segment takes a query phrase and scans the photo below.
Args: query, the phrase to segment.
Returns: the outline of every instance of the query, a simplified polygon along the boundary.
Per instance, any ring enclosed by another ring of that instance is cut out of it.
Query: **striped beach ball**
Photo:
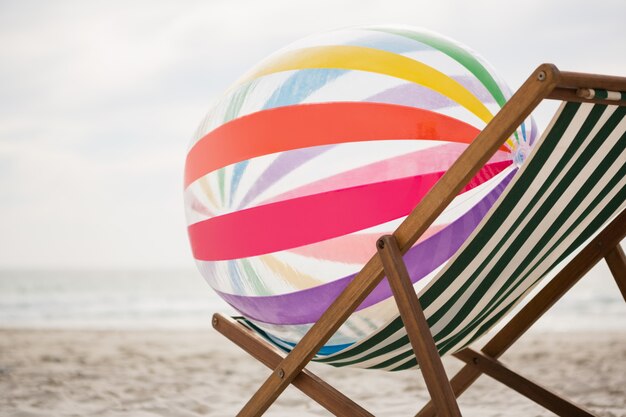
[[[371,26],[332,31],[300,40],[268,57],[232,85],[215,104],[197,130],[185,161],[184,192],[189,238],[197,266],[212,289],[250,321],[285,343],[296,343],[376,251],[377,238],[394,230],[506,102],[511,92],[482,58],[465,46],[433,32],[415,28]],[[535,139],[536,129],[530,118],[512,135],[404,257],[416,290],[426,285],[469,236],[503,190]],[[385,279],[336,333],[325,348],[331,353],[376,331],[398,313]]]

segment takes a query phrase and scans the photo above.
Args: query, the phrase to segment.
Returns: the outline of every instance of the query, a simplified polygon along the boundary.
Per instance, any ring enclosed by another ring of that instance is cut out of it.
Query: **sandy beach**
[[[0,415],[16,417],[57,416],[233,416],[267,375],[268,371],[213,330],[208,329],[195,331],[111,331],[0,329]],[[530,333],[503,357],[503,361],[526,376],[568,397],[601,416],[626,416],[626,332],[599,333]],[[413,415],[428,398],[423,381],[416,371],[393,373],[334,368],[316,365],[310,368],[376,415],[390,416]],[[483,376],[459,401],[464,416],[547,416],[551,414],[518,394]],[[291,386],[266,414],[272,416],[322,416],[328,413]],[[445,360],[449,374],[459,368],[459,362],[452,358]]]

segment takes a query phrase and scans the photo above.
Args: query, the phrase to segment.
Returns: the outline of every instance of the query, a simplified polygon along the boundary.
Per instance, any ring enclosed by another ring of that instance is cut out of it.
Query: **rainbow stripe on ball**
[[[234,84],[217,102],[198,129],[187,156],[185,171],[185,202],[191,246],[200,271],[216,292],[248,319],[286,342],[297,341],[375,252],[374,242],[380,235],[393,231],[508,99],[510,92],[481,58],[462,45],[430,32],[406,28],[366,27],[331,32],[299,41],[269,57]],[[459,248],[505,188],[534,141],[537,129],[529,119],[480,171],[414,247],[404,257],[416,288],[422,287]],[[331,340],[328,345],[345,346],[373,332],[397,314],[388,285],[383,281]]]

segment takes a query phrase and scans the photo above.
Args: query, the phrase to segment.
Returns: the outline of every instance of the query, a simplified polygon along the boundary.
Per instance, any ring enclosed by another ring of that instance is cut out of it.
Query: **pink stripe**
[[[446,144],[425,149],[365,165],[300,187],[263,201],[264,204],[325,192],[337,189],[347,188],[365,184],[385,181],[447,170],[469,145],[456,143],[446,143]],[[497,151],[495,155],[490,159],[489,163],[501,162],[512,159],[511,154],[503,151]]]
[[[188,231],[194,256],[199,260],[222,260],[242,258],[280,251],[313,243],[365,229],[407,215],[445,172],[437,172],[332,191],[259,206],[227,214],[196,223],[188,227]],[[465,190],[472,188],[497,174],[510,165],[511,160],[485,165],[477,176],[466,186]]]
[[[191,209],[196,212],[202,215],[207,217],[211,217],[215,214],[211,212],[208,207],[207,207],[202,203],[194,196],[189,197],[192,199],[190,205]]]
[[[376,250],[375,243],[382,233],[359,233],[342,236],[313,244],[291,249],[290,252],[300,255],[322,260],[347,263],[362,264],[366,263],[372,256]],[[430,228],[421,236],[417,243],[433,235],[448,225],[442,224]]]

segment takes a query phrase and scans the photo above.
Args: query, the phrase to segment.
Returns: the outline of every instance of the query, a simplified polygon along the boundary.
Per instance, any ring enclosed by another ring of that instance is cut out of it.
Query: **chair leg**
[[[353,416],[364,417],[373,417],[373,415],[361,407],[349,398],[305,368],[292,381],[293,385],[335,415],[349,417]],[[259,361],[271,369],[275,369],[284,357],[279,350],[270,345],[257,334],[251,331],[231,318],[216,313],[213,317],[213,327]]]
[[[594,415],[588,411],[561,397],[542,386],[526,378],[511,370],[496,359],[468,348],[465,348],[454,355],[471,366],[476,368],[481,372],[493,378],[523,395],[556,414],[563,417],[593,417]]]
[[[396,240],[393,236],[387,235],[378,240],[377,245],[384,269],[398,307],[404,325],[418,362],[429,392],[440,416],[445,417],[460,417],[461,414],[433,338],[417,296],[412,284]]]
[[[481,350],[491,358],[497,359],[516,341],[577,282],[596,264],[619,246],[621,241],[626,236],[626,209],[608,225],[567,264],[556,276],[507,323]],[[466,364],[450,381],[454,393],[458,397],[481,376],[481,371],[475,367]],[[431,400],[417,413],[415,417],[433,417],[438,414]]]
[[[384,276],[379,257],[375,255],[363,268],[305,335],[289,354],[277,365],[272,373],[239,412],[238,416],[261,416],[304,368],[321,348],[347,319],[350,315],[382,280]]]
[[[620,290],[625,301],[626,301],[626,256],[623,250],[619,244],[618,244],[604,257],[614,278]]]

